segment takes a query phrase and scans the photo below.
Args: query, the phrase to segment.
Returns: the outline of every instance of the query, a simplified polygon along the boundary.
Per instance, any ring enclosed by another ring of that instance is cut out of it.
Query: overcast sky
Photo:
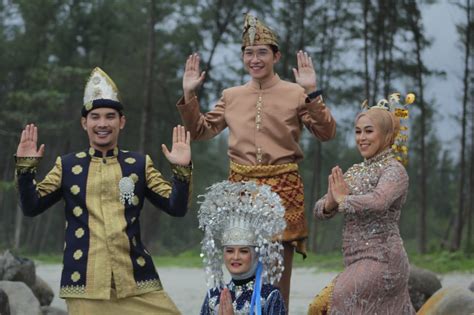
[[[445,0],[443,0],[438,4],[427,6],[422,11],[425,30],[428,37],[433,39],[433,46],[424,53],[423,58],[429,68],[435,68],[446,72],[446,79],[431,79],[426,82],[426,88],[425,95],[436,98],[439,107],[435,125],[438,135],[445,143],[445,148],[449,148],[453,149],[455,154],[458,154],[461,129],[460,125],[452,116],[460,116],[462,109],[462,93],[463,89],[462,80],[463,72],[464,52],[460,46],[459,37],[456,28],[456,24],[465,23],[466,19],[465,15],[462,11],[452,4]]]

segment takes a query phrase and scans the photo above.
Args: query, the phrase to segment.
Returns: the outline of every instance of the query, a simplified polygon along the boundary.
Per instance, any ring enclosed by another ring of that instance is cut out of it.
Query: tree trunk
[[[22,231],[23,215],[19,202],[17,204],[16,210],[15,227],[14,232],[14,236],[13,249],[16,250],[20,248],[21,235]]]
[[[427,108],[424,100],[423,63],[421,55],[422,51],[421,17],[416,1],[410,0],[407,4],[407,10],[406,10],[411,29],[414,36],[416,61],[416,75],[415,79],[418,92],[418,103],[421,111],[419,124],[420,126],[420,180],[420,186],[421,194],[419,200],[420,202],[418,238],[418,249],[419,253],[426,253],[427,249],[426,244],[426,227],[427,205],[427,170],[426,147],[425,138],[426,140],[426,130]]]
[[[316,201],[322,194],[321,188],[322,166],[322,145],[320,141],[315,141],[315,151],[313,171],[311,185],[310,208],[310,215],[312,218],[312,209]],[[313,218],[310,222],[312,222],[309,231],[309,244],[310,251],[316,253],[318,248],[317,239],[317,220]]]
[[[223,1],[219,1],[219,2],[215,9],[216,16],[214,21],[217,27],[216,32],[213,37],[213,41],[209,56],[205,64],[204,68],[206,72],[206,75],[202,83],[200,93],[201,97],[205,95],[205,88],[204,83],[208,80],[212,67],[212,63],[217,47],[221,43],[223,35],[228,31],[229,23],[236,18],[237,12],[241,12],[236,8],[236,1],[232,1],[229,8],[223,9]],[[220,10],[226,11],[226,14],[221,21]]]
[[[451,250],[456,251],[460,249],[462,239],[463,223],[465,219],[464,215],[465,207],[465,199],[466,163],[465,159],[466,145],[467,117],[467,104],[469,96],[469,82],[470,74],[469,69],[470,47],[470,0],[467,0],[466,14],[467,16],[466,31],[464,43],[465,49],[464,69],[463,86],[463,97],[462,110],[461,125],[462,129],[461,138],[460,167],[460,176],[458,202],[458,212],[456,218],[453,240],[451,244]]]
[[[154,62],[156,53],[155,42],[155,32],[154,27],[156,23],[155,4],[155,0],[150,0],[149,3],[148,30],[148,36],[145,67],[144,72],[144,104],[141,119],[140,137],[139,135],[140,142],[139,149],[141,153],[145,153],[145,147],[148,142],[149,144],[150,137],[149,137],[151,125],[150,118],[151,120],[152,110],[153,84]]]
[[[368,38],[369,30],[368,15],[370,7],[370,0],[365,0],[363,6],[364,27],[363,31],[364,37],[364,68],[365,90],[365,99],[370,102],[370,82],[369,65],[368,52],[369,40]]]

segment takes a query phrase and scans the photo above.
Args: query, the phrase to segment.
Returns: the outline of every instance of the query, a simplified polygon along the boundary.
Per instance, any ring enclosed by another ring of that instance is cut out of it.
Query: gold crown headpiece
[[[279,46],[277,37],[276,33],[267,26],[257,18],[252,15],[247,13],[245,16],[244,27],[242,35],[242,47],[260,45],[273,45],[277,47]]]
[[[109,77],[105,71],[98,67],[95,67],[91,73],[85,87],[84,94],[82,111],[82,116],[86,117],[89,112],[95,108],[106,107],[115,109],[120,112],[123,110],[123,106],[120,101],[119,94],[117,87],[113,80]]]
[[[396,159],[406,166],[408,163],[408,126],[407,122],[409,115],[408,105],[412,104],[415,100],[415,93],[408,93],[405,98],[405,103],[403,104],[400,103],[400,93],[393,93],[386,99],[382,99],[377,102],[377,104],[370,106],[366,100],[361,104],[362,109],[369,110],[375,108],[384,109],[391,112],[400,119],[400,130],[396,136],[392,149],[396,155]]]

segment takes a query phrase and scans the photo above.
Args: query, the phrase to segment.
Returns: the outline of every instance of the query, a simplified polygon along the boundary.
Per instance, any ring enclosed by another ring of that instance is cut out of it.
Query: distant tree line
[[[158,168],[169,176],[169,168],[161,153],[160,144],[170,142],[172,127],[181,122],[175,105],[182,93],[181,78],[187,56],[194,52],[200,52],[207,75],[199,96],[204,111],[212,108],[222,89],[247,81],[240,59],[240,39],[244,12],[252,12],[276,30],[280,38],[282,58],[276,69],[282,78],[292,81],[297,49],[304,49],[313,57],[318,77],[318,85],[323,88],[326,102],[339,116],[337,139],[321,144],[304,132],[301,142],[306,156],[301,166],[305,184],[307,213],[310,224],[309,248],[315,252],[339,251],[342,225],[342,218],[322,223],[312,219],[312,205],[327,189],[327,173],[336,163],[345,169],[361,159],[354,146],[352,118],[365,98],[371,103],[395,91],[416,93],[417,99],[410,112],[409,174],[410,188],[408,200],[402,212],[401,233],[409,250],[424,253],[441,249],[473,251],[474,142],[473,13],[471,0],[450,3],[465,12],[465,20],[458,25],[457,34],[464,58],[451,61],[463,65],[461,98],[452,100],[450,106],[460,107],[459,125],[453,127],[459,135],[459,152],[450,152],[435,132],[435,115],[441,115],[440,103],[425,92],[428,79],[434,77],[443,78],[443,69],[430,69],[422,56],[432,43],[423,26],[422,9],[437,3],[409,0],[311,1],[179,0],[175,1],[145,0],[132,1],[122,0],[12,0],[0,2],[0,153],[0,248],[12,247],[29,252],[61,252],[63,244],[64,214],[60,203],[36,219],[23,217],[18,206],[14,182],[14,155],[22,126],[32,121],[39,126],[41,143],[46,144],[46,154],[41,164],[38,180],[47,172],[58,155],[87,148],[88,142],[79,124],[85,80],[93,67],[99,66],[109,73],[118,85],[125,108],[127,125],[120,139],[120,147],[150,153]],[[147,205],[141,219],[144,240],[154,254],[170,254],[198,248],[201,236],[198,229],[196,196],[212,183],[226,178],[228,166],[226,134],[211,141],[193,143],[194,183],[194,198],[191,210],[185,218],[172,218]]]

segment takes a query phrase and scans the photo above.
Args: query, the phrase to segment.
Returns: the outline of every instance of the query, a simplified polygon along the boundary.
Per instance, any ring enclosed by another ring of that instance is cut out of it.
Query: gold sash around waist
[[[298,165],[295,163],[290,163],[274,165],[243,165],[230,161],[230,170],[241,175],[251,177],[262,177],[275,176],[287,173],[294,171],[298,171]]]

